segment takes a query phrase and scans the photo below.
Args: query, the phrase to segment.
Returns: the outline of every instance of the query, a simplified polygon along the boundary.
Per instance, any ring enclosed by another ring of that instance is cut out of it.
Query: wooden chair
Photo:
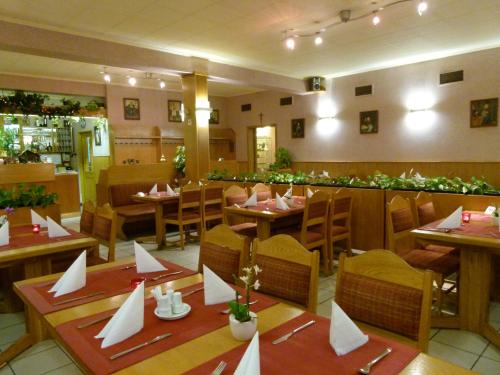
[[[245,221],[239,217],[238,218],[224,215],[224,223],[229,225],[233,231],[241,235],[244,235],[253,238],[257,237],[257,224],[254,222]],[[243,188],[236,185],[231,185],[224,193],[224,206],[232,206],[235,204],[241,204],[245,203],[248,198],[247,191]]]
[[[210,182],[203,185],[202,190],[202,199],[203,203],[202,210],[203,230],[207,230],[207,223],[211,222],[216,220],[222,222],[224,214],[223,207],[224,207],[223,186],[222,184],[215,182]]]
[[[108,203],[96,208],[94,216],[94,223],[92,232],[92,236],[96,238],[100,243],[108,247],[108,254],[107,259],[104,259],[99,256],[95,256],[88,259],[88,263],[92,264],[96,264],[115,261],[115,254],[117,230],[117,214]]]
[[[425,352],[427,351],[430,327],[432,296],[432,272],[414,269],[398,256],[390,251],[386,250],[370,250],[363,254],[355,257],[348,257],[344,254],[340,255],[339,267],[337,278],[335,300],[348,316],[357,321],[369,325],[359,324],[361,329],[384,335],[418,348]]]
[[[345,241],[345,250],[349,256],[352,256],[351,233],[352,198],[352,195],[345,189],[342,188],[335,192],[332,196],[329,212],[329,216],[327,228],[328,236],[328,246],[331,265],[329,266],[333,268],[334,243],[341,241]]]
[[[257,193],[257,200],[260,201],[264,201],[272,198],[271,192],[271,188],[263,183],[257,183],[257,184],[250,188],[249,195],[254,194],[252,193]]]
[[[262,241],[257,239],[253,240],[252,257],[252,264],[257,264],[263,271],[257,275],[261,286],[258,291],[288,301],[306,308],[310,312],[316,312],[318,285],[318,281],[319,255],[317,251],[310,252],[306,249],[296,240],[290,236],[281,234]]]
[[[80,220],[80,232],[85,234],[92,235],[94,222],[95,207],[92,201],[88,200],[84,203]]]
[[[407,262],[412,266],[421,269],[427,269],[432,270],[435,274],[435,280],[438,286],[437,301],[438,310],[441,311],[442,293],[444,278],[459,271],[459,259],[456,255],[419,248],[415,248],[413,238],[410,232],[415,228],[409,200],[397,195],[387,205],[387,230],[389,249],[398,254]],[[398,244],[404,242],[405,248],[398,247]]]
[[[164,219],[163,217],[164,224],[169,224],[178,226],[179,230],[180,244],[181,249],[184,250],[185,240],[186,232],[185,234],[186,227],[192,224],[197,224],[199,233],[201,233],[202,219],[202,210],[203,204],[201,190],[199,184],[189,183],[180,188],[178,207],[177,212],[168,210],[164,214]]]
[[[308,250],[320,248],[322,256],[324,268],[324,272],[328,274],[331,273],[329,257],[327,249],[327,227],[330,198],[328,194],[317,190],[311,198],[306,199],[301,228],[299,231],[293,231],[287,234],[289,234],[296,239]]]
[[[203,273],[203,265],[205,265],[227,282],[231,283],[235,282],[233,275],[239,276],[242,267],[247,265],[249,261],[250,238],[239,235],[233,231],[230,227],[224,224],[220,224],[215,227],[207,231],[203,232],[200,244],[200,248],[198,268],[198,272]]]

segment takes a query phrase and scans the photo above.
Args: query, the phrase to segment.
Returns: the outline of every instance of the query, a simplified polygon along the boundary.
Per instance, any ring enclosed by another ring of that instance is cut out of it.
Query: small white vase
[[[251,320],[246,322],[241,322],[236,319],[233,314],[230,314],[229,319],[229,323],[231,332],[234,338],[239,341],[246,341],[251,340],[257,330],[257,316],[254,312],[250,312]]]

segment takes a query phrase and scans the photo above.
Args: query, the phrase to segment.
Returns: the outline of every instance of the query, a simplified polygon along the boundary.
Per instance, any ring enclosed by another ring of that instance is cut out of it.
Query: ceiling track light
[[[300,38],[314,38],[314,42],[317,46],[322,44],[323,40],[320,34],[326,31],[327,29],[338,26],[345,23],[371,17],[371,20],[374,26],[380,25],[381,17],[378,13],[390,7],[409,2],[415,2],[415,0],[395,0],[376,9],[359,15],[359,16],[352,17],[352,13],[350,9],[341,10],[338,14],[338,19],[333,22],[323,26],[317,31],[306,33],[302,33],[298,32],[294,29],[288,29],[282,32],[283,36],[284,46],[290,50],[294,50],[297,42],[293,39]],[[418,0],[417,11],[421,17],[428,9],[428,2],[424,0]],[[290,36],[288,32],[293,32],[294,34]],[[317,21],[314,23],[318,24],[321,22]]]

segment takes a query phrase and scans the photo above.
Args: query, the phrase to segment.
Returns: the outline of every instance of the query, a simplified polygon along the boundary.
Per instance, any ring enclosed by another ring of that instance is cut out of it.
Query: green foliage
[[[57,201],[58,197],[57,193],[47,193],[45,185],[31,185],[27,187],[25,184],[20,184],[16,187],[14,187],[10,190],[0,189],[0,208],[13,207],[13,208],[20,207],[33,207],[40,206],[44,207],[53,204]]]
[[[177,146],[175,155],[173,161],[174,161],[174,165],[177,171],[185,175],[186,170],[186,163],[185,146],[183,145],[181,146]]]
[[[236,299],[229,302],[229,307],[231,311],[231,315],[232,313],[238,321],[243,322],[250,321],[251,319],[249,312],[250,312],[249,308],[246,304],[242,304],[238,302],[237,302],[239,298],[240,294],[237,290],[236,293]]]
[[[229,170],[225,169],[223,171],[219,171],[216,169],[208,173],[208,179],[211,180],[223,180],[230,176]]]
[[[275,163],[271,164],[269,168],[272,170],[277,171],[275,170],[290,168],[291,166],[292,161],[292,157],[288,149],[281,147],[279,147],[276,152],[276,159]]]
[[[14,151],[14,143],[17,137],[16,132],[15,130],[11,129],[0,129],[0,150],[4,150],[7,151],[11,156]]]

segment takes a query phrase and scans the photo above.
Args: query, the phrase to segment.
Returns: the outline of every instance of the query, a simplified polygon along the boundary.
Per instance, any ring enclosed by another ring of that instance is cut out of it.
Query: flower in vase
[[[231,310],[231,312],[238,321],[242,322],[251,321],[250,310],[250,290],[252,289],[257,290],[261,285],[258,279],[256,278],[258,273],[262,271],[262,270],[257,264],[252,267],[246,267],[242,269],[243,275],[238,278],[233,275],[236,280],[240,279],[243,283],[245,288],[244,303],[239,302],[240,293],[237,290],[235,300],[229,302],[229,306]]]

